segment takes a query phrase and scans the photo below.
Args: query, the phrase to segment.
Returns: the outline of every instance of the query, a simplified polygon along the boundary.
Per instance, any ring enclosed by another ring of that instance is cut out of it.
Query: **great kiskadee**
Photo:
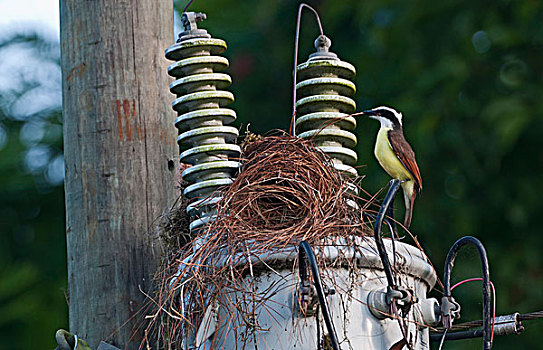
[[[381,122],[381,126],[377,136],[374,152],[375,156],[382,167],[392,178],[402,181],[402,186],[406,210],[405,212],[404,227],[409,228],[411,221],[414,201],[416,196],[422,189],[422,179],[415,159],[415,155],[412,148],[406,140],[403,134],[402,123],[402,114],[393,108],[381,106],[361,113]]]

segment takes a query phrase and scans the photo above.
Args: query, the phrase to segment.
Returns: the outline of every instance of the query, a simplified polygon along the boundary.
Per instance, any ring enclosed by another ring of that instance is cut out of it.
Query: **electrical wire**
[[[396,243],[394,235],[395,235],[394,224],[390,222],[391,221],[384,219],[386,220],[384,220],[388,227],[391,234],[392,252],[393,257],[392,266],[391,265],[393,271],[394,270],[396,265]]]
[[[446,258],[444,272],[444,297],[450,300],[452,299],[451,290],[451,274],[455,259],[459,251],[464,245],[471,244],[476,247],[481,260],[481,264],[483,287],[483,350],[489,350],[492,348],[491,333],[491,323],[492,319],[490,313],[490,287],[489,266],[486,251],[482,243],[477,238],[469,236],[465,236],[456,241],[449,251]],[[445,314],[443,318],[444,328],[450,328],[450,323],[445,323]]]
[[[537,312],[533,312],[524,314],[520,314],[518,318],[520,320],[518,321],[529,320],[542,319],[543,317],[543,311],[535,311]]]
[[[310,10],[314,13],[319,29],[321,36],[324,36],[322,25],[318,13],[314,8],[309,5],[305,3],[301,3],[298,8],[298,12],[297,17],[295,38],[294,59],[293,84],[293,100],[292,115],[289,129],[292,136],[296,136],[295,125],[296,117],[296,94],[297,74],[299,39],[300,26],[301,20],[301,16],[303,8],[306,8]]]
[[[330,315],[330,313],[324,292],[321,277],[315,255],[311,247],[307,241],[302,241],[299,245],[299,267],[301,278],[307,277],[307,271],[306,260],[310,267],[317,295],[322,312],[323,317],[329,334],[330,340],[333,350],[341,350],[339,344],[336,331]]]
[[[492,291],[492,296],[493,306],[492,304],[493,309],[492,318],[491,339],[491,344],[493,341],[494,337],[494,333],[496,314],[496,296],[495,287],[492,281],[490,281],[490,283]],[[452,286],[451,288],[451,292],[457,287],[465,283],[470,282],[476,281],[480,281],[484,280],[481,278],[471,278],[459,282]]]
[[[448,333],[444,340],[458,340],[475,338],[484,336],[484,331],[481,329],[477,329],[473,330],[472,328],[480,327],[483,323],[482,319],[453,325],[449,330],[453,330],[456,332]],[[543,311],[536,311],[531,313],[521,314],[515,313],[511,315],[497,316],[496,321],[500,318],[507,318],[511,319],[511,322],[518,322],[512,333],[501,332],[501,335],[520,334],[524,329],[520,321],[529,321],[539,319],[543,319]],[[443,337],[443,333],[430,335],[430,341],[435,342],[440,341]],[[438,332],[442,332],[444,330],[437,330]],[[494,335],[500,335],[499,332]]]
[[[445,329],[445,330],[441,338],[438,350],[441,350],[444,343],[445,339],[448,329]]]
[[[393,259],[392,266],[391,266],[393,271],[396,264],[396,247],[395,245],[396,241],[396,237],[395,239],[396,232],[393,224],[389,220],[385,218],[384,222],[388,227],[391,234],[392,251]],[[370,217],[374,219],[378,216],[365,212],[363,212],[363,216]]]
[[[376,221],[374,227],[374,237],[377,248],[381,262],[382,262],[384,271],[386,276],[389,288],[396,288],[396,284],[393,277],[392,269],[389,258],[384,245],[382,237],[382,225],[386,214],[393,198],[400,187],[401,181],[394,179],[390,181],[390,187],[387,193],[379,210]]]
[[[193,2],[195,0],[190,0],[185,6],[182,12],[186,12],[190,6]]]

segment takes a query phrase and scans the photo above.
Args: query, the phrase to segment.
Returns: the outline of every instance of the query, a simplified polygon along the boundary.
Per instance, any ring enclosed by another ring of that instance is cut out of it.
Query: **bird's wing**
[[[417,163],[416,163],[414,151],[404,137],[402,129],[401,128],[397,130],[393,129],[388,132],[388,139],[391,146],[394,152],[402,164],[409,172],[412,176],[414,180],[415,184],[414,188],[417,193],[422,190],[422,180],[420,172]]]

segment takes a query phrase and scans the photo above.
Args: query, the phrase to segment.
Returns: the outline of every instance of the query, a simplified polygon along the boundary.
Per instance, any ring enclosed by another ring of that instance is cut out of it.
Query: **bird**
[[[403,191],[405,206],[405,216],[403,225],[407,228],[410,226],[413,212],[413,206],[416,195],[422,192],[422,180],[413,149],[404,137],[402,125],[402,114],[393,108],[381,106],[361,112],[361,114],[380,121],[381,125],[377,135],[374,151],[375,156],[383,169],[394,179],[401,181],[401,186]]]

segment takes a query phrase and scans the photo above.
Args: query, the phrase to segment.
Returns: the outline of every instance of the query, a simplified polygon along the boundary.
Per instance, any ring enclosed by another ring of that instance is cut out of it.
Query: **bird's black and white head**
[[[362,115],[365,115],[371,118],[379,120],[381,123],[381,127],[386,128],[397,128],[402,126],[402,113],[397,111],[391,107],[381,106],[362,112]]]

